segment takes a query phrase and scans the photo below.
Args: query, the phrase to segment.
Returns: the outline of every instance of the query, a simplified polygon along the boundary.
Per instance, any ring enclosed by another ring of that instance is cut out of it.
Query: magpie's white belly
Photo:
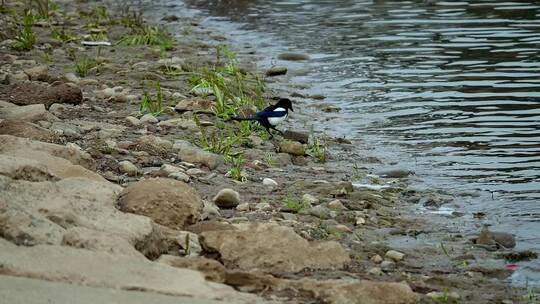
[[[268,120],[269,121],[271,125],[275,126],[281,123],[286,120],[286,119],[288,115],[287,114],[281,117],[269,117]]]

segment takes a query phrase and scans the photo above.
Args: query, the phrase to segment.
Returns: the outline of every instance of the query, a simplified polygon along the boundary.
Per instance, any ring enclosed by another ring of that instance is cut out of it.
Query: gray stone
[[[80,78],[73,73],[69,72],[71,73],[67,73],[64,75],[64,79],[69,82],[77,84],[80,82]]]
[[[249,203],[242,203],[237,206],[236,205],[236,210],[239,211],[248,211],[250,210],[250,206]]]
[[[179,140],[174,142],[173,150],[178,151],[178,156],[181,160],[193,163],[197,163],[202,164],[206,166],[212,170],[218,167],[225,162],[223,156],[211,153],[197,147],[186,141],[182,140]]]
[[[262,202],[255,205],[255,209],[261,211],[272,211],[273,209],[271,205],[269,203],[265,202]]]
[[[157,123],[158,121],[158,119],[153,115],[148,113],[148,114],[143,115],[140,119],[140,122],[143,124],[150,124]]]
[[[390,250],[386,252],[385,257],[389,258],[395,261],[400,261],[404,259],[405,254],[395,250]]]
[[[288,70],[287,67],[283,66],[276,66],[272,67],[266,71],[266,76],[275,76],[284,75],[286,74]]]
[[[297,272],[307,268],[318,269],[342,268],[344,264],[351,262],[349,256],[338,242],[317,242],[311,243],[294,232],[292,228],[280,226],[275,224],[235,224],[233,230],[221,230],[205,231],[200,234],[203,247],[210,252],[218,252],[221,256],[221,260],[225,266],[247,270],[259,270],[275,272]]]
[[[278,187],[278,183],[274,180],[270,178],[264,178],[262,182],[263,184],[264,185],[272,189],[273,189]]]
[[[305,151],[304,146],[300,143],[295,141],[285,140],[280,143],[280,152],[286,153],[290,154],[294,156],[301,156],[305,155]]]
[[[30,68],[24,70],[24,71],[28,76],[30,80],[35,81],[47,81],[49,77],[48,74],[48,66],[44,65],[40,65]]]
[[[130,125],[134,126],[138,126],[142,123],[141,122],[138,118],[131,116],[127,116],[125,119]]]
[[[117,206],[122,211],[146,216],[152,218],[157,223],[175,229],[181,230],[189,225],[196,223],[199,219],[203,210],[203,202],[196,190],[183,182],[171,179],[163,178],[151,178],[132,184],[123,191],[120,195]]]
[[[132,163],[131,162],[126,160],[127,161],[122,161],[118,163],[118,167],[120,172],[127,175],[128,176],[136,176],[138,172],[137,166],[136,166]]]
[[[213,199],[213,201],[218,207],[225,208],[233,208],[239,205],[241,200],[240,199],[240,194],[237,192],[231,189],[226,188],[221,190],[220,190]]]
[[[297,61],[308,60],[310,59],[309,55],[305,54],[297,53],[282,53],[278,55],[278,59],[282,60],[293,61]]]

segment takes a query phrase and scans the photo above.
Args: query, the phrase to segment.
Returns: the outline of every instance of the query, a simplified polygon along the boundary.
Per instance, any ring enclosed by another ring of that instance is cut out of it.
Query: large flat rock
[[[75,303],[80,304],[94,304],[98,303],[117,304],[129,303],[134,304],[213,304],[224,303],[224,301],[197,299],[188,297],[170,296],[147,292],[120,290],[102,287],[92,287],[68,284],[64,283],[8,276],[0,276],[0,297],[5,303],[16,304],[71,304]]]
[[[172,267],[159,263],[152,262],[133,257],[85,250],[62,246],[40,245],[29,247],[17,246],[0,238],[0,273],[29,278],[36,278],[51,281],[95,287],[100,287],[124,290],[137,290],[175,296],[186,296],[198,299],[221,300],[227,303],[250,303],[256,300],[255,296],[238,292],[226,285],[206,281],[201,273],[197,271]]]
[[[234,230],[221,230],[207,231],[200,234],[202,243],[206,250],[218,252],[221,256],[222,261],[228,269],[237,267],[244,270],[252,270],[256,269],[273,272],[297,272],[307,268],[316,269],[325,269],[340,268],[350,261],[349,255],[338,242],[309,242],[294,232],[292,228],[280,226],[275,224],[236,224]]]

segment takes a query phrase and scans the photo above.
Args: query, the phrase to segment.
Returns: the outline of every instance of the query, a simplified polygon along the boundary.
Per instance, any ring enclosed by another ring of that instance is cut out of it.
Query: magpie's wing
[[[286,115],[288,113],[285,111],[269,111],[263,110],[265,111],[258,112],[256,113],[256,117],[260,118],[267,117],[282,117]]]
[[[274,105],[271,105],[262,110],[261,112],[270,112],[276,109],[277,108],[277,104],[272,104]]]

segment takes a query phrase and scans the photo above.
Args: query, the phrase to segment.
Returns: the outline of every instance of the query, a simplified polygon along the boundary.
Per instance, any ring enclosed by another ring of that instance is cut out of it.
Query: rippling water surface
[[[225,29],[242,41],[255,43],[259,50],[286,50],[306,52],[313,57],[308,63],[294,63],[310,72],[295,79],[313,84],[312,92],[325,94],[327,102],[341,107],[342,111],[324,128],[328,131],[373,143],[373,152],[397,160],[399,165],[408,167],[424,178],[427,185],[457,191],[477,191],[481,196],[469,201],[467,211],[485,211],[494,227],[517,234],[519,247],[540,251],[540,6],[534,1],[352,1],[187,0],[183,4],[203,11],[214,24],[225,21],[236,25]],[[538,261],[524,264],[527,273],[539,280],[540,265]],[[284,64],[276,59],[275,64]]]

